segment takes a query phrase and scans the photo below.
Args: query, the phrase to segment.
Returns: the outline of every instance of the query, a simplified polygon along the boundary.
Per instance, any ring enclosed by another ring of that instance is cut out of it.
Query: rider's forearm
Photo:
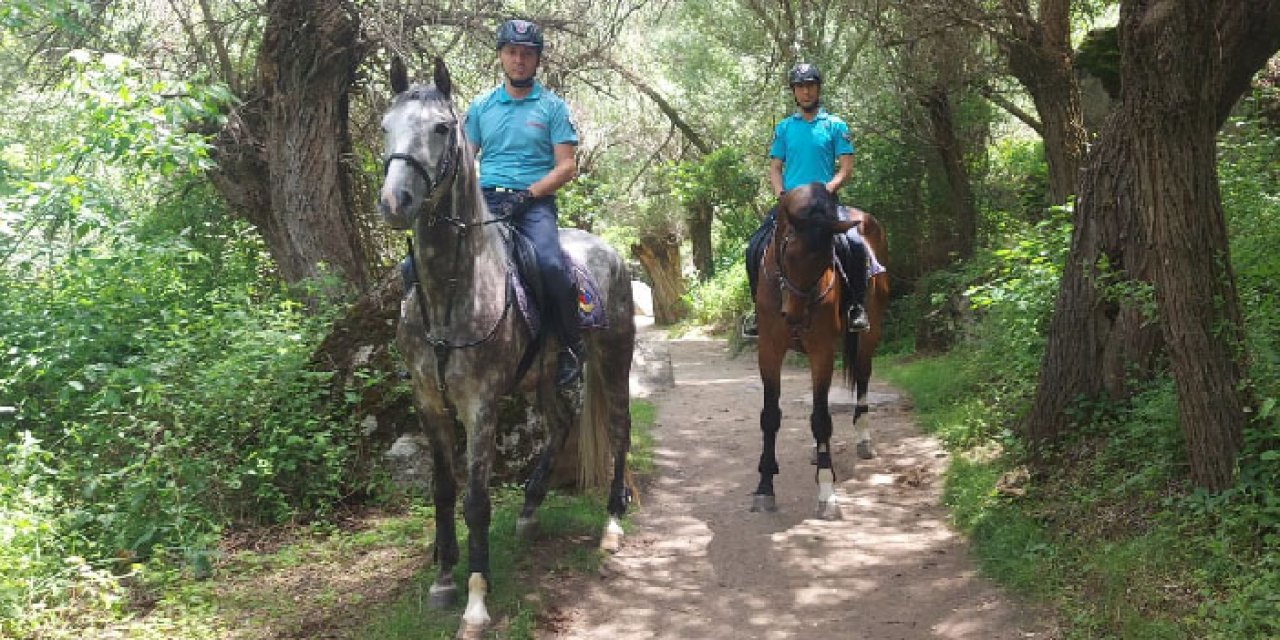
[[[845,183],[852,173],[853,165],[853,157],[850,153],[839,156],[839,162],[837,171],[831,180],[826,185],[828,192],[834,193]]]
[[[780,196],[783,191],[782,170],[782,165],[780,161],[775,158],[771,158],[769,163],[768,176],[774,197]]]
[[[540,198],[554,195],[556,191],[575,177],[577,169],[574,157],[570,151],[567,155],[559,153],[554,167],[547,175],[532,184],[529,188],[534,197]]]

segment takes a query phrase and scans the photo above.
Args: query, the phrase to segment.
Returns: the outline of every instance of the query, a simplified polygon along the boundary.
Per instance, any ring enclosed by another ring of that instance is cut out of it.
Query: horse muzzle
[[[413,195],[406,189],[393,189],[385,186],[379,198],[378,210],[384,221],[394,229],[402,230],[411,228],[415,217],[415,205]]]

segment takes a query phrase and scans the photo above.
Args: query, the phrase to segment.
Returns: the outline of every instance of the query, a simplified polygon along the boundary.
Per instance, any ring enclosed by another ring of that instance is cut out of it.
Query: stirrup
[[[853,305],[846,311],[846,330],[850,333],[860,333],[869,331],[870,327],[869,319],[861,305]]]

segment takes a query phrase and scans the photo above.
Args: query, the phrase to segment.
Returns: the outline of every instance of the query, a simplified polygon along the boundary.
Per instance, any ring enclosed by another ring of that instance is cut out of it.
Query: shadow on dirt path
[[[748,352],[734,359],[723,340],[692,338],[669,342],[676,387],[650,397],[658,407],[654,430],[656,471],[632,519],[632,532],[621,550],[606,562],[599,575],[549,587],[552,605],[540,628],[539,638],[632,640],[665,639],[729,640],[807,638],[875,640],[929,638],[964,639],[1048,639],[1056,635],[1035,614],[1014,604],[977,575],[963,539],[946,525],[939,494],[946,453],[913,425],[906,403],[894,390],[873,380],[871,419],[879,457],[869,461],[856,459],[848,407],[833,416],[837,426],[833,443],[842,521],[815,520],[816,493],[808,421],[808,370],[785,368],[783,383],[783,422],[778,441],[777,513],[750,513],[751,493],[758,479],[760,387],[754,356]],[[643,339],[658,340],[657,334],[647,331]]]

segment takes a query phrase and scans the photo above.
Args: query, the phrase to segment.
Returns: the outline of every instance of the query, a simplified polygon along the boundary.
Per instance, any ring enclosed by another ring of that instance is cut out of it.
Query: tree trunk
[[[673,234],[660,235],[649,234],[642,237],[639,243],[631,246],[632,255],[641,263],[652,283],[653,302],[655,323],[661,325],[668,325],[679,321],[684,315],[684,306],[682,300],[685,293],[684,283],[681,274],[681,264],[678,238]]]
[[[1053,442],[1067,428],[1066,408],[1075,398],[1096,396],[1103,386],[1095,367],[1107,363],[1107,351],[1143,342],[1116,332],[1135,319],[1115,303],[1114,291],[1150,281],[1178,395],[1179,417],[1186,437],[1193,482],[1213,490],[1229,486],[1251,398],[1243,386],[1243,333],[1216,176],[1216,133],[1254,72],[1280,47],[1280,0],[1223,3],[1194,0],[1169,0],[1161,2],[1123,4],[1120,25],[1123,90],[1121,103],[1095,146],[1081,191],[1071,249],[1056,305],[1037,393],[1027,427],[1037,449]]]
[[[366,288],[370,279],[367,256],[349,184],[351,142],[348,126],[348,96],[362,52],[358,42],[359,23],[356,14],[345,4],[331,0],[318,3],[295,0],[271,1],[259,61],[259,90],[264,100],[261,157],[269,198],[269,211],[249,214],[262,231],[283,278],[292,284],[326,274],[338,277],[347,290]]]
[[[947,253],[962,259],[970,258],[975,251],[978,216],[962,146],[955,131],[954,116],[949,96],[946,89],[936,85],[920,99],[928,114],[930,139],[934,148],[938,153],[951,195],[948,201],[954,215],[953,219],[945,221],[945,229],[940,229],[941,235],[949,240],[946,244]]]
[[[708,204],[701,202],[696,202],[687,206],[688,214],[686,218],[691,243],[693,264],[700,280],[704,281],[708,280],[714,276],[714,261],[712,241],[712,227],[714,215],[714,208]]]
[[[1012,37],[1003,42],[1003,48],[1008,58],[1010,71],[1031,95],[1039,115],[1049,178],[1049,204],[1058,205],[1066,203],[1070,195],[1076,193],[1077,180],[1086,142],[1078,83],[1072,65],[1069,12],[1071,0],[1040,0],[1037,19],[1032,20],[1025,1],[1004,0],[1011,25]]]

